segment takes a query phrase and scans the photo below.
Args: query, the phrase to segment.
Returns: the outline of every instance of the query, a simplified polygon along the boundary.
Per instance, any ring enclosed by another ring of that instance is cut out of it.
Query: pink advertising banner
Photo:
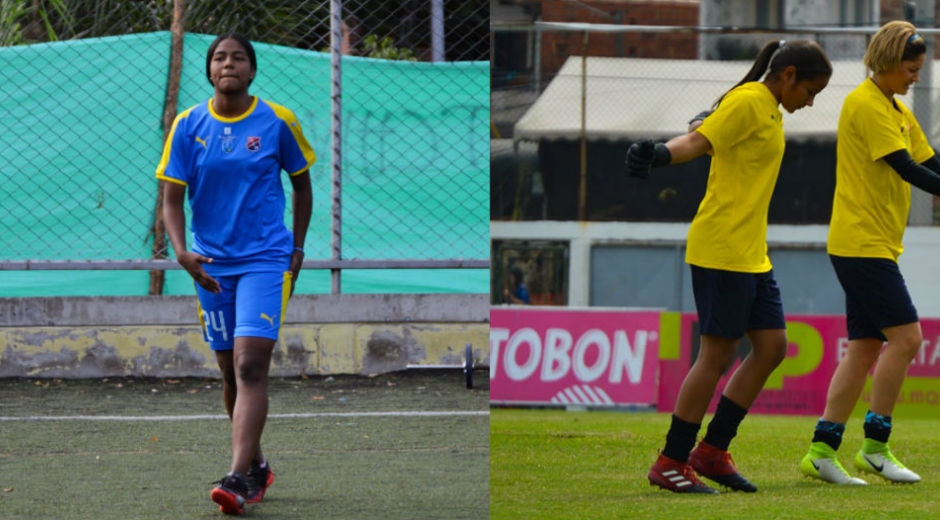
[[[698,317],[693,313],[683,313],[610,309],[573,309],[553,307],[496,307],[491,309],[490,356],[490,399],[493,404],[582,405],[594,407],[655,406],[662,412],[673,412],[680,386],[699,350]],[[760,414],[820,415],[824,411],[829,382],[848,345],[844,316],[831,315],[788,315],[787,320],[788,349],[786,358],[770,377],[749,412]],[[894,414],[907,417],[940,417],[940,318],[921,319],[924,340],[903,384]],[[712,412],[731,374],[749,352],[751,346],[743,339],[734,365],[719,382],[708,411]],[[871,390],[870,377],[854,412],[857,417],[867,411]]]
[[[788,350],[786,358],[772,374],[750,410],[751,413],[804,415],[821,415],[824,411],[829,382],[848,345],[845,320],[844,316],[809,315],[789,315],[787,319]],[[940,319],[922,319],[921,324],[924,335],[922,347],[913,361],[901,391],[895,412],[908,416],[938,416],[940,410]],[[692,313],[683,313],[680,318],[679,350],[661,356],[658,411],[670,412],[674,410],[678,390],[698,350],[697,316]],[[749,350],[749,344],[743,339],[735,364],[719,382],[716,396],[722,392],[731,374]],[[855,410],[856,415],[867,411],[870,394],[870,379]],[[713,412],[718,400],[713,398],[709,411]]]
[[[496,404],[528,404],[608,406],[655,405],[657,390],[659,312],[541,307],[513,307],[492,307],[490,314],[490,401]]]

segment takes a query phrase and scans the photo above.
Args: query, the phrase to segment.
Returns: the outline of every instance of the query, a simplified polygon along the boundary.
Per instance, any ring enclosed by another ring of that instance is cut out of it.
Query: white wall
[[[570,306],[589,306],[590,250],[592,245],[617,242],[685,243],[689,223],[612,223],[539,221],[534,222],[491,222],[491,240],[517,239],[522,240],[565,240],[570,242],[570,274],[568,300]],[[921,317],[940,317],[940,227],[909,227],[905,239],[905,251],[899,262],[915,305]],[[768,241],[771,245],[780,244],[807,245],[824,249],[828,227],[821,225],[797,226],[771,225],[768,232]]]

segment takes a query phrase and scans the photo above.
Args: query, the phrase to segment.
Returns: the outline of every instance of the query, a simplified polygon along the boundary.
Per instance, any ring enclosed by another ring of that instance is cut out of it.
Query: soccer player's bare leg
[[[729,367],[733,361],[739,341],[710,335],[702,335],[700,348],[698,356],[682,384],[678,395],[674,414],[680,418],[691,423],[700,424],[703,419],[720,378]]]
[[[747,334],[753,348],[739,367],[735,371],[725,388],[724,395],[743,408],[749,409],[763,388],[770,374],[776,369],[786,356],[787,344],[785,329],[749,330]]]
[[[901,386],[911,362],[921,346],[922,340],[922,333],[919,321],[908,324],[885,328],[882,332],[888,340],[887,345],[881,354],[873,375],[870,409],[877,414],[891,416],[900,391]]]
[[[879,338],[850,339],[845,355],[839,364],[830,384],[823,420],[843,425],[847,422],[860,397],[869,372],[874,367],[870,405],[865,424],[866,435],[861,449],[856,455],[854,461],[856,467],[861,471],[878,475],[892,482],[915,483],[921,480],[920,476],[910,470],[894,456],[888,446],[887,438],[890,433],[890,419],[903,381],[911,361],[921,346],[922,333],[918,322],[882,329],[887,340],[887,347]],[[820,478],[801,463],[805,474],[833,483],[843,483],[842,472],[833,472],[832,478]],[[819,451],[826,448],[815,441],[807,457],[819,456]],[[873,421],[869,425],[869,416],[881,418],[884,422]],[[836,455],[831,449],[830,459]]]
[[[253,337],[236,337],[233,360],[237,391],[237,395],[232,412],[233,457],[231,469],[245,475],[248,471],[250,464],[260,451],[260,440],[266,421],[268,409],[268,373],[275,340]]]
[[[850,416],[859,398],[864,387],[867,375],[878,359],[883,343],[880,339],[870,338],[866,339],[854,339],[849,341],[844,357],[840,360],[834,373],[829,386],[825,410],[821,419],[835,423],[845,424]]]
[[[228,350],[224,351],[215,351],[217,362],[222,373],[223,391],[223,399],[226,410],[230,420],[232,419],[238,392],[234,366],[234,350]],[[258,464],[264,463],[265,461],[260,444],[253,460]]]
[[[753,345],[752,351],[735,371],[720,400],[705,437],[689,455],[689,464],[700,475],[736,491],[755,492],[758,488],[739,473],[728,451],[728,446],[737,433],[738,426],[769,375],[782,359],[786,348],[785,331],[761,331],[748,333]],[[718,377],[724,374],[733,361],[739,341],[713,336],[702,336],[703,350],[724,352],[719,358],[724,363],[714,365],[713,369],[718,370]],[[714,391],[714,383],[705,394],[710,397],[704,404],[709,404]]]

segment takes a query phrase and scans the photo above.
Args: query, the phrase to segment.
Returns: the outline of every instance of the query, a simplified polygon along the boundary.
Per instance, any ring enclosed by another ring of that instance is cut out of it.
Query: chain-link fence
[[[807,39],[818,41],[833,62],[834,73],[826,89],[815,98],[814,106],[784,116],[787,148],[770,211],[771,224],[828,224],[835,181],[835,135],[843,98],[867,77],[862,61],[867,43],[878,27],[795,27],[775,29],[539,22],[495,27],[491,101],[493,149],[491,220],[691,221],[704,192],[708,168],[707,158],[669,167],[641,184],[622,174],[626,148],[641,136],[664,140],[686,132],[687,122],[744,77],[761,47],[769,41]],[[927,40],[930,51],[918,84],[901,100],[912,109],[934,145],[940,144],[940,118],[933,112],[940,95],[940,68],[933,61],[938,29],[917,29]],[[910,219],[912,225],[930,225],[938,223],[936,198],[915,189]]]
[[[258,56],[258,72],[250,93],[293,109],[319,159],[311,170],[315,208],[307,239],[305,268],[333,270],[335,293],[339,269],[362,268],[486,268],[488,264],[488,175],[489,71],[488,6],[481,0],[330,1],[34,0],[0,0],[0,270],[35,269],[159,269],[151,276],[150,293],[163,292],[162,269],[176,269],[162,225],[155,172],[166,130],[176,114],[213,95],[205,74],[207,47],[217,33],[238,32],[252,40]],[[0,285],[0,297],[12,285],[7,277]]]

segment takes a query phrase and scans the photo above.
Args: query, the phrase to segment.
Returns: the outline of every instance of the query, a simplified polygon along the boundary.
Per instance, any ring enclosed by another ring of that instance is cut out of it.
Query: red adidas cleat
[[[651,468],[648,474],[650,484],[675,493],[689,493],[718,494],[718,492],[698,480],[691,466],[660,454],[656,462]]]
[[[732,490],[747,492],[757,492],[757,487],[738,472],[729,452],[722,450],[704,442],[700,442],[696,449],[690,453],[688,463],[698,474]]]

